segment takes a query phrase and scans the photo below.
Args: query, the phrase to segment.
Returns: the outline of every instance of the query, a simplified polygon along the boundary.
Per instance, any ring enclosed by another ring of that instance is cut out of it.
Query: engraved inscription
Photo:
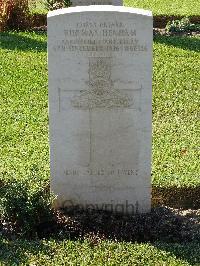
[[[129,96],[114,88],[113,83],[111,79],[111,58],[89,58],[89,90],[85,90],[79,95],[74,97],[71,102],[73,107],[83,109],[105,108],[124,107],[129,107],[133,104],[133,100]]]
[[[130,28],[122,22],[118,21],[98,22],[94,22],[85,21],[81,22],[78,22],[74,28],[69,27],[69,28],[64,29],[64,34],[65,38],[61,40],[57,41],[56,45],[53,46],[54,51],[67,52],[132,52],[147,52],[147,46],[145,43],[141,43],[138,39],[136,29]]]
[[[66,169],[65,171],[65,175],[77,176],[86,175],[104,176],[115,176],[113,175],[120,176],[137,176],[139,172],[139,170],[137,169],[106,169],[102,168],[100,169],[87,169],[84,171],[85,170],[73,169]]]
[[[92,111],[94,109],[101,108],[105,109],[120,108],[129,108],[133,104],[133,100],[127,95],[123,92],[123,93],[119,90],[115,90],[111,79],[111,58],[89,58],[89,89],[84,91],[79,95],[74,97],[71,101],[71,103],[74,108],[83,109],[89,110],[89,115],[90,133],[89,137],[90,141],[90,149],[89,153],[90,157],[89,167],[94,163],[95,143],[94,130],[92,124],[93,124]]]

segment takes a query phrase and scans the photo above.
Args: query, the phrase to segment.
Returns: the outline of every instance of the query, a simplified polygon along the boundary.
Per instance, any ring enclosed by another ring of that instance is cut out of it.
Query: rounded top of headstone
[[[117,12],[130,13],[138,15],[149,16],[147,17],[152,17],[152,13],[151,11],[137,8],[133,8],[121,6],[103,5],[91,5],[89,6],[79,6],[66,8],[58,9],[53,11],[49,11],[47,15],[47,17],[51,17],[61,15],[74,13],[87,12],[110,12]]]

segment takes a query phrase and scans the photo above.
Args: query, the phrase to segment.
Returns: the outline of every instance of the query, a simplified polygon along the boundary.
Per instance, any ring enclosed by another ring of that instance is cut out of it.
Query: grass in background
[[[1,106],[0,115],[1,119],[0,130],[0,140],[2,144],[0,150],[0,157],[1,161],[0,174],[4,179],[11,179],[15,178],[27,180],[32,187],[35,182],[49,180],[49,155],[48,132],[48,103],[46,35],[33,33],[10,33],[1,33],[0,54],[0,61],[1,75],[0,84]],[[154,67],[153,90],[153,165],[152,169],[153,185],[162,187],[171,186],[200,186],[200,180],[199,176],[200,168],[198,161],[200,153],[199,146],[199,124],[198,111],[199,95],[198,91],[199,83],[199,67],[200,55],[198,51],[200,39],[193,37],[156,37],[154,44]]]
[[[166,1],[158,0],[124,0],[124,5],[127,6],[131,7],[147,9],[153,11],[153,15],[179,15],[183,16],[200,15],[200,1],[196,0],[164,0]]]
[[[124,6],[127,6],[137,8],[141,8],[151,10],[153,11],[153,15],[178,15],[185,16],[200,15],[200,1],[196,0],[164,0],[166,1],[158,0],[124,0]],[[48,12],[46,8],[45,7],[45,0],[30,0],[30,8],[32,13],[44,13],[44,14]]]
[[[48,11],[45,5],[45,0],[29,0],[29,6],[30,12],[34,14],[34,13],[38,14],[36,13],[41,14],[47,14],[48,12]]]

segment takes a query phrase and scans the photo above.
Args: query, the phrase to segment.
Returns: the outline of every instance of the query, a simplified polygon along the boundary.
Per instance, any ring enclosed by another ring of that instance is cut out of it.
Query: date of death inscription
[[[137,169],[88,169],[84,170],[74,169],[66,169],[64,172],[66,176],[102,176],[136,176],[139,174],[139,170]]]

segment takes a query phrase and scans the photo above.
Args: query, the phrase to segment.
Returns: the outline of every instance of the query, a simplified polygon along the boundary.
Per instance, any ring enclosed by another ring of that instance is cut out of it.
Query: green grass
[[[149,243],[144,244],[128,243],[122,242],[120,243],[108,241],[103,241],[97,245],[93,245],[87,241],[82,242],[66,241],[59,242],[54,240],[46,241],[47,240],[37,241],[9,241],[2,239],[0,245],[1,249],[0,254],[2,265],[72,265],[103,265],[118,265],[159,266],[174,266],[199,265],[200,261],[200,247],[199,243],[189,243],[188,245],[160,243],[148,244]]]
[[[32,182],[36,179],[47,179],[49,176],[49,157],[48,134],[48,115],[47,70],[46,45],[46,35],[28,34],[23,33],[17,34],[15,33],[1,34],[1,50],[0,57],[1,79],[0,83],[1,103],[1,124],[0,128],[1,144],[1,174],[4,177],[26,179]]]
[[[138,0],[124,0],[124,5],[126,6],[145,9],[152,10],[154,15],[178,15],[185,16],[200,15],[200,2],[197,0],[164,0],[166,1],[158,0],[142,0],[144,1]],[[33,0],[34,4],[30,5],[31,11],[37,13],[47,13],[47,11],[44,4],[44,0]]]
[[[142,0],[144,1],[138,0],[124,0],[124,4],[125,6],[141,8],[146,9],[153,11],[153,15],[178,15],[187,16],[196,15],[200,15],[200,2],[197,0],[164,0],[166,1],[158,0]]]
[[[0,153],[1,161],[0,174],[2,179],[18,179],[27,182],[32,189],[31,195],[37,195],[37,190],[49,180],[49,155],[48,132],[48,104],[46,35],[33,33],[8,33],[0,33],[0,71],[1,75],[0,84],[0,115],[1,119],[0,130],[0,140],[1,144]],[[200,171],[198,162],[199,144],[198,104],[199,100],[198,89],[199,79],[198,75],[200,56],[198,51],[200,39],[192,37],[157,37],[154,42],[154,67],[153,90],[153,162],[152,174],[153,178],[153,185],[164,187],[169,186],[200,186],[198,175]],[[161,243],[145,243],[141,244],[109,241],[100,241],[97,246],[88,241],[83,242],[66,240],[60,242],[54,239],[41,241],[15,240],[9,241],[0,237],[0,265],[136,265],[140,266],[153,265],[162,266],[183,265],[200,265],[200,244],[195,242],[185,244]],[[26,207],[31,208],[37,206],[33,199]],[[16,203],[20,204],[20,197]],[[15,202],[16,194],[12,202]],[[30,210],[26,209],[29,215]]]
[[[1,164],[0,171],[2,178],[10,178],[25,179],[29,182],[45,181],[49,179],[49,155],[48,132],[48,103],[46,35],[33,33],[10,33],[1,33],[0,58],[1,77],[0,81],[1,105],[0,115],[1,119],[0,130],[0,140],[2,144],[0,150]],[[198,91],[199,83],[199,69],[200,55],[198,50],[200,39],[192,37],[157,37],[154,42],[154,67],[153,90],[153,164],[152,169],[153,185],[164,187],[169,186],[196,186],[200,184],[199,174],[200,170],[200,165],[198,161],[200,153],[199,144],[199,122],[198,109],[199,95]]]
[[[200,44],[200,39],[188,37],[157,37],[154,42],[154,58],[153,93],[153,184],[161,186],[192,186],[200,184],[200,180],[199,175],[200,171],[199,160],[200,153],[199,140],[200,142],[199,128],[200,124],[198,111],[200,98],[199,91],[199,85],[200,79],[198,75],[199,71],[200,55],[198,51]]]
[[[46,14],[48,11],[45,5],[45,1],[43,0],[33,0],[29,2],[29,8],[31,13]]]

